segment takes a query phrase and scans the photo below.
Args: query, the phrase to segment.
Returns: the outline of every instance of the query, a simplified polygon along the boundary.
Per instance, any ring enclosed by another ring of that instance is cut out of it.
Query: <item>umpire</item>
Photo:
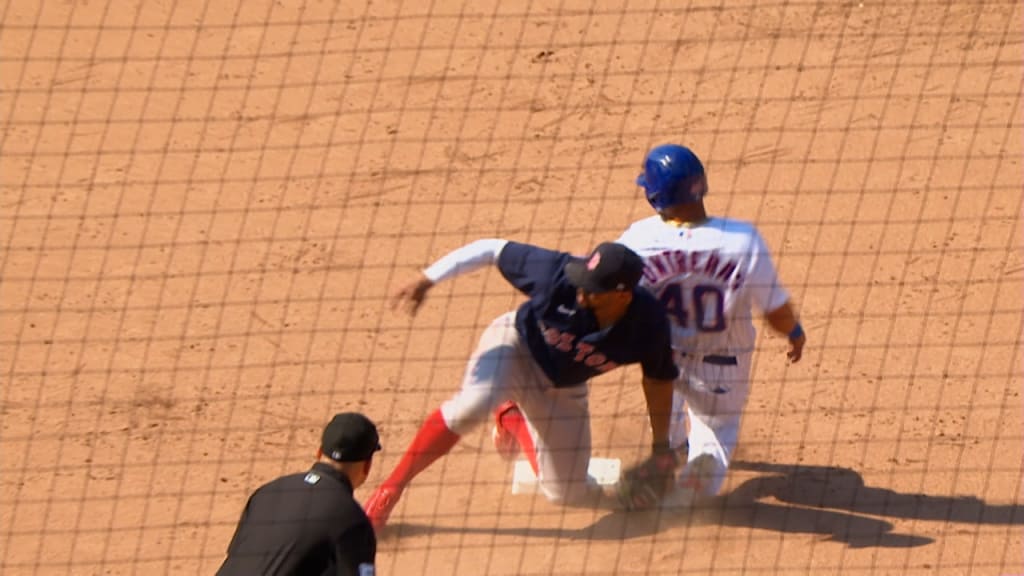
[[[221,576],[267,576],[316,575],[373,576],[376,550],[376,537],[367,516],[353,497],[353,491],[365,482],[370,471],[373,455],[381,448],[376,427],[365,415],[352,412],[338,413],[324,429],[317,462],[306,472],[281,477],[258,488],[249,498],[227,552],[227,557],[217,573]]]

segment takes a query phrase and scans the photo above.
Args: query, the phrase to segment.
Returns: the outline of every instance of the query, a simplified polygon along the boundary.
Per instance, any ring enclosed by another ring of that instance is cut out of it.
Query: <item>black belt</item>
[[[700,357],[702,361],[709,364],[725,366],[734,366],[738,364],[737,358],[735,356],[713,355],[705,355]],[[696,357],[696,355],[691,355],[684,352],[680,355],[686,357]]]

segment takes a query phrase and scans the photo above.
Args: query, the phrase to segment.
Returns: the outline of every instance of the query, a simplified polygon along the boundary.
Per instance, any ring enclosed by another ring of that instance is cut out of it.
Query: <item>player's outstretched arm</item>
[[[508,241],[500,239],[480,239],[450,252],[425,269],[418,277],[402,287],[396,292],[392,300],[392,309],[405,308],[411,315],[415,315],[425,299],[428,291],[437,283],[495,263],[503,248],[507,245]]]
[[[669,423],[672,405],[673,383],[667,380],[660,380],[644,377],[643,387],[652,429],[652,453],[642,461],[624,470],[621,478],[616,486],[616,493],[622,506],[629,510],[648,508],[657,506],[674,485],[675,471],[679,463],[679,456],[669,447]]]
[[[648,508],[658,505],[673,486],[676,468],[679,463],[679,457],[669,446],[669,423],[672,405],[673,382],[669,380],[660,380],[644,377],[643,388],[652,430],[652,453],[642,461],[624,470],[622,476],[616,486],[616,493],[622,506],[629,510]]]
[[[669,380],[658,380],[644,376],[642,383],[652,434],[652,443],[656,448],[669,447],[669,433],[673,394],[673,382]]]
[[[392,299],[392,308],[396,310],[400,308],[404,309],[411,315],[415,315],[424,301],[427,293],[435,283],[425,276],[421,274],[420,276],[402,287],[395,293]]]
[[[802,356],[802,352],[806,342],[806,336],[796,316],[791,302],[788,301],[781,306],[765,314],[765,318],[769,325],[778,333],[787,337],[790,345],[787,356],[792,363],[799,362]]]

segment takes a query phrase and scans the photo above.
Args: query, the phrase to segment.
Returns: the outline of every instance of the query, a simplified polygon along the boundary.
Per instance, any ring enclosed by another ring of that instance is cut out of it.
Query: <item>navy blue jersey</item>
[[[669,324],[663,306],[644,288],[635,288],[632,302],[624,315],[612,326],[602,329],[591,311],[577,303],[577,288],[565,277],[564,266],[574,258],[569,254],[509,241],[500,254],[497,265],[506,280],[530,298],[517,309],[516,328],[534,359],[557,388],[580,385],[592,377],[626,364],[640,363],[644,375],[652,379],[673,380],[678,376],[671,349]]]

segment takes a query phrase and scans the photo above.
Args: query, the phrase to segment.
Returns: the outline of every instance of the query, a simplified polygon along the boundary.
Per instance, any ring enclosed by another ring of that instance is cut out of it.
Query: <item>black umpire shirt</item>
[[[374,531],[363,509],[353,498],[353,487],[347,477],[325,463],[316,463],[309,472],[285,476],[264,485],[253,493],[246,505],[218,576],[304,576],[308,575],[373,576],[376,544]]]

